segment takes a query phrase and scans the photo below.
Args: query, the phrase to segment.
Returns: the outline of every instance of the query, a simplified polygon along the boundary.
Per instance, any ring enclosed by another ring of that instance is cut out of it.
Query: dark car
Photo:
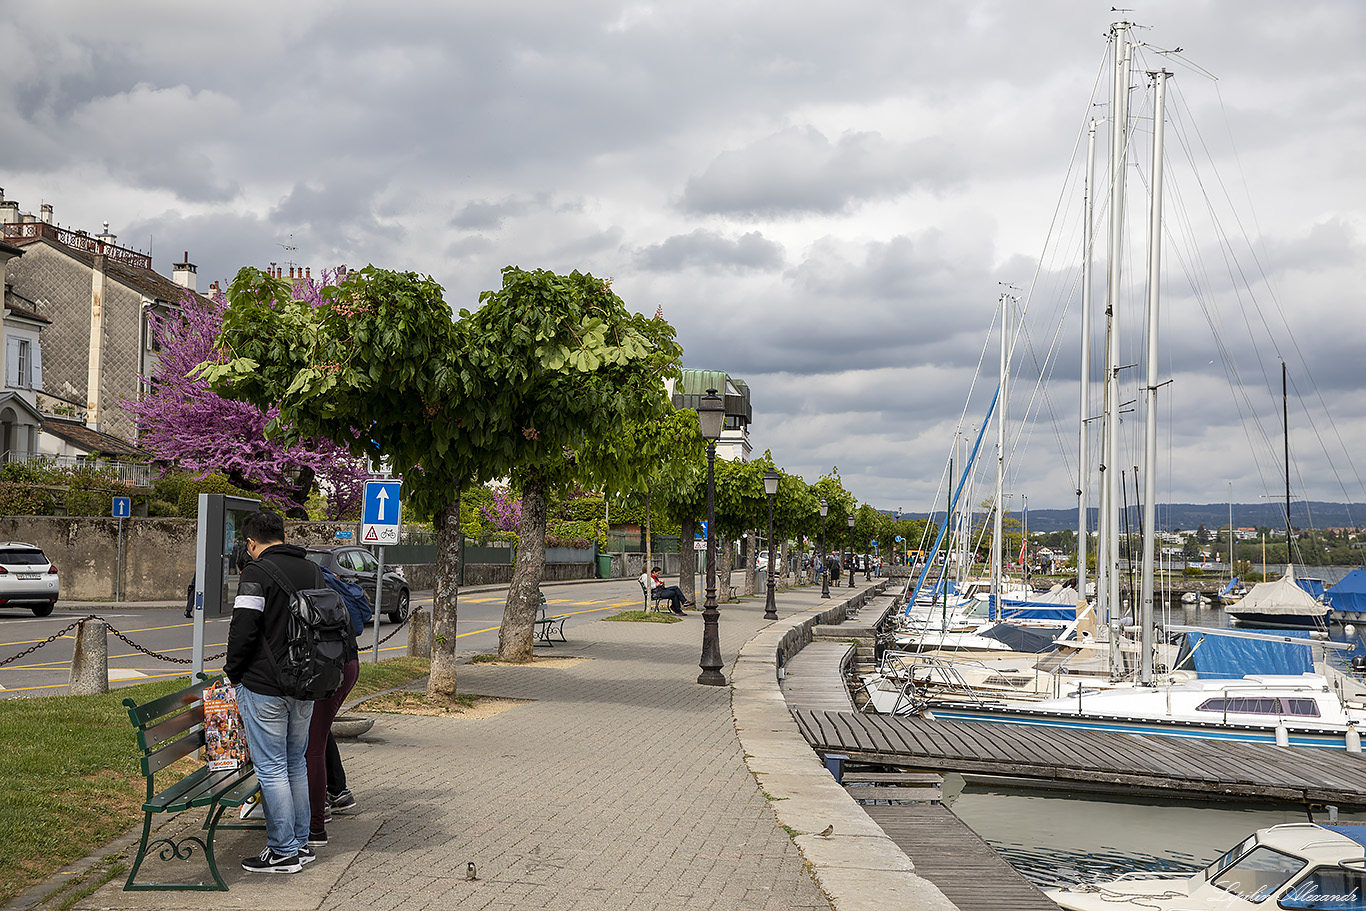
[[[378,561],[368,549],[355,545],[313,545],[305,548],[309,560],[331,571],[345,581],[359,585],[364,590],[373,610]],[[375,613],[387,613],[391,622],[401,622],[409,617],[410,609],[410,593],[407,581],[400,568],[385,566],[382,596],[384,604],[383,610]]]

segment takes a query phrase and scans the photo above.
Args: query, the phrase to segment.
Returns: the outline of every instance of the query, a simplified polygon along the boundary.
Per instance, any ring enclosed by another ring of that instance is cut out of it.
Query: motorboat
[[[1295,823],[1260,829],[1195,874],[1135,873],[1107,882],[1082,884],[1046,891],[1049,898],[1068,911],[1095,911],[1134,907],[1167,911],[1235,911],[1239,909],[1319,909],[1325,911],[1361,911],[1366,908],[1366,827]]]
[[[1039,701],[977,700],[932,704],[926,713],[934,719],[1042,726],[1311,747],[1343,749],[1355,739],[1359,750],[1359,731],[1366,728],[1366,703],[1346,696],[1344,687],[1318,672],[1298,675],[1254,674],[1235,679],[1196,679],[1162,685],[1103,688],[1080,686],[1063,697]]]

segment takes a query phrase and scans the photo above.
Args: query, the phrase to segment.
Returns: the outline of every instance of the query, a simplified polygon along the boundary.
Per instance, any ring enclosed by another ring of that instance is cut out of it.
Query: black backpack
[[[279,659],[268,645],[265,650],[275,672],[281,691],[287,696],[299,699],[316,700],[328,697],[342,685],[350,620],[347,609],[338,593],[324,584],[320,569],[314,568],[319,577],[316,587],[301,590],[291,584],[281,571],[267,559],[257,562],[289,596],[285,655]]]

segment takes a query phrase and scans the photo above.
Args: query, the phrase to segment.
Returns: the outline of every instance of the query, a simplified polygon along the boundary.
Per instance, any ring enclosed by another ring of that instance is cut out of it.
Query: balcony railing
[[[102,254],[115,261],[126,265],[151,270],[151,256],[110,243],[81,231],[73,231],[40,221],[0,224],[0,236],[6,239],[36,237],[44,237],[74,249],[91,254]]]
[[[136,462],[127,462],[103,458],[92,459],[85,456],[76,456],[7,451],[2,455],[5,463],[15,463],[39,464],[61,468],[81,468],[88,467],[113,472],[118,482],[130,487],[147,488],[152,487],[152,467],[150,463]]]

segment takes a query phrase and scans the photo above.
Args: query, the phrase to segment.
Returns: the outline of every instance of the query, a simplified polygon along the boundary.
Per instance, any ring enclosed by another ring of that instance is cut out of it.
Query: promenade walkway
[[[835,907],[820,891],[801,855],[748,768],[732,714],[731,688],[696,684],[703,620],[692,612],[679,624],[595,622],[570,629],[569,642],[537,653],[588,659],[568,668],[466,665],[457,677],[462,692],[530,701],[486,720],[383,714],[361,742],[343,742],[343,758],[362,811],[333,819],[320,859],[295,876],[250,876],[234,865],[224,871],[229,893],[125,893],[117,879],[76,903],[75,908],[424,909],[735,909],[813,911]],[[729,680],[738,650],[764,628],[762,596],[722,607],[720,635]],[[778,592],[778,611],[785,617],[820,605],[819,587]],[[224,860],[260,851],[260,833],[227,833],[219,839]],[[780,702],[774,708],[791,725]],[[472,862],[477,879],[466,879]]]

